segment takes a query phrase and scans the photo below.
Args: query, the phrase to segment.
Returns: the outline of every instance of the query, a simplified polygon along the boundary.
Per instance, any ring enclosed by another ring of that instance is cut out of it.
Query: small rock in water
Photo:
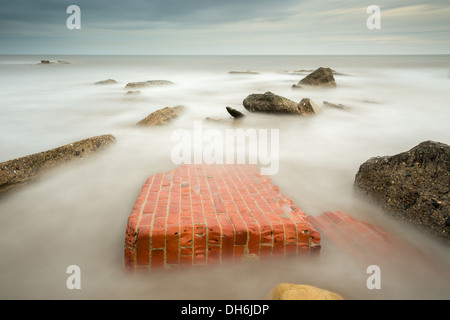
[[[336,86],[336,82],[333,75],[333,69],[320,67],[313,72],[306,76],[306,77],[299,81],[298,85],[294,85],[293,88],[298,88],[303,86],[324,87],[331,88]]]
[[[126,85],[125,88],[144,88],[154,86],[166,85],[170,85],[174,84],[173,82],[166,80],[148,80],[150,81],[136,82],[131,82]]]
[[[321,108],[310,99],[309,98],[305,98],[301,100],[298,106],[299,110],[302,115],[313,115],[318,113],[321,112]]]
[[[348,110],[351,108],[349,107],[348,107],[342,104],[335,104],[327,101],[323,101],[323,105],[325,106],[334,108],[344,110]]]
[[[50,64],[50,61],[48,60],[41,60],[40,63],[43,64]]]
[[[230,107],[227,106],[226,109],[230,115],[234,117],[235,118],[240,118],[245,117],[245,115],[239,111]]]
[[[117,84],[117,81],[113,79],[109,79],[105,80],[102,80],[94,83],[97,85],[104,85],[113,84]]]
[[[152,113],[148,116],[137,123],[138,126],[153,126],[166,125],[172,120],[176,118],[181,114],[185,107],[181,106],[176,106],[174,107],[166,107],[162,109],[156,111]]]

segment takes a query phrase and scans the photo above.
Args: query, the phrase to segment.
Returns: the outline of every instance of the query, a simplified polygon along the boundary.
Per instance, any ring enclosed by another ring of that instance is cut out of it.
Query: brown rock
[[[306,76],[306,77],[299,81],[298,85],[294,85],[293,87],[296,88],[305,86],[324,87],[336,87],[336,83],[333,75],[333,71],[329,68],[326,68],[320,67],[313,72]]]
[[[267,92],[263,94],[251,94],[243,101],[243,105],[245,109],[251,112],[278,113],[279,114],[300,114],[297,103],[282,96],[276,95],[271,92]]]
[[[176,106],[174,107],[166,107],[162,109],[156,111],[152,113],[148,116],[137,123],[137,125],[142,126],[152,126],[165,125],[167,124],[172,120],[176,118],[181,114],[185,107],[181,106]]]
[[[97,85],[102,85],[117,84],[117,81],[113,79],[106,79],[108,80],[104,80],[96,82],[94,83]]]
[[[309,98],[305,98],[301,100],[298,106],[299,109],[301,114],[304,115],[313,115],[318,113],[321,112],[321,108],[310,99]]]
[[[336,293],[323,289],[308,285],[298,285],[287,283],[283,283],[275,287],[270,296],[271,300],[344,300],[343,297]]]
[[[115,137],[111,135],[103,135],[79,141],[53,149],[19,158],[0,163],[0,193],[12,190],[25,184],[37,179],[44,173],[53,168],[62,166],[70,161],[78,159],[82,159],[87,157],[115,141]]]
[[[174,84],[173,82],[166,80],[148,80],[150,81],[138,82],[134,82],[128,83],[125,87],[126,89],[133,88],[144,88],[153,86],[170,85]]]

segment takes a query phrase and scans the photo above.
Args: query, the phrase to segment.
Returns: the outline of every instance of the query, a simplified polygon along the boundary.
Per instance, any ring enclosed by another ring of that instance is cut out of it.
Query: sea
[[[359,166],[372,157],[390,155],[406,151],[426,140],[450,144],[450,55],[311,56],[176,56],[0,55],[0,162],[40,152],[98,135],[113,134],[117,141],[94,156],[52,171],[23,189],[0,199],[0,299],[267,299],[271,289],[279,283],[309,284],[336,292],[349,299],[450,299],[450,273],[434,273],[432,263],[439,263],[450,271],[450,249],[430,236],[381,212],[379,208],[356,194],[353,185]],[[174,132],[194,133],[200,126],[204,130],[213,130],[242,129],[277,133],[277,140],[269,146],[278,168],[269,176],[279,189],[308,215],[317,216],[326,211],[343,211],[356,218],[371,222],[407,240],[434,258],[434,262],[415,256],[400,259],[374,255],[367,264],[363,264],[324,237],[320,255],[317,259],[294,258],[242,262],[238,264],[211,266],[206,269],[194,269],[131,275],[123,270],[123,249],[127,219],[146,179],[156,173],[174,169],[178,164],[173,160]],[[322,108],[321,113],[311,117],[248,113],[242,105],[247,95],[269,91],[297,102],[308,97]],[[331,89],[291,88],[311,71],[321,67],[334,69],[337,87]],[[186,110],[165,127],[139,127],[135,124],[156,110],[183,105]],[[381,271],[381,289],[368,289],[368,265],[378,265]],[[82,288],[70,290],[67,285],[69,277],[68,266],[80,266]],[[174,84],[135,89],[124,88],[128,82],[167,80]],[[241,122],[230,121],[227,105],[247,115]],[[112,78],[118,83],[96,86],[95,82]],[[326,106],[325,101],[348,107],[343,109]],[[141,94],[126,94],[130,90],[139,90]],[[51,64],[41,64],[40,60],[50,60]]]

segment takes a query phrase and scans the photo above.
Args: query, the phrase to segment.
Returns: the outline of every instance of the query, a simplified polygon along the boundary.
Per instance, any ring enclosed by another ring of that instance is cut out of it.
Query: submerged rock
[[[259,72],[247,70],[245,71],[229,71],[229,74],[259,74]]]
[[[263,94],[251,94],[243,101],[243,105],[245,109],[251,112],[278,113],[279,114],[300,114],[298,103],[284,97],[276,95],[271,92],[267,92]]]
[[[181,106],[176,106],[174,107],[166,107],[162,109],[156,111],[152,113],[148,116],[137,123],[138,126],[153,126],[166,125],[172,120],[176,118],[181,114],[185,107]]]
[[[135,91],[128,91],[127,90],[126,95],[134,95],[141,94],[141,91],[137,90]]]
[[[13,190],[30,182],[37,179],[43,174],[52,168],[59,167],[70,161],[78,159],[82,159],[92,155],[101,149],[115,141],[115,137],[111,135],[103,135],[90,138],[69,144],[53,149],[0,163],[0,193]]]
[[[173,82],[166,80],[148,80],[150,81],[136,82],[131,82],[126,85],[125,88],[142,88],[154,86],[169,85],[175,84]]]
[[[431,141],[425,141],[408,151],[392,156],[377,157],[370,159],[361,165],[355,177],[355,187],[365,195],[376,202],[388,213],[414,224],[422,230],[429,232],[450,244],[450,228],[446,223],[450,216],[449,198],[450,186],[450,146],[442,143]]]
[[[118,82],[116,80],[112,79],[105,79],[107,80],[102,80],[94,83],[97,85],[102,85],[117,84]]]
[[[331,88],[336,86],[336,82],[333,75],[333,69],[320,67],[311,73],[301,80],[299,81],[298,85],[293,85],[294,88],[300,88],[304,86],[325,87]]]
[[[299,285],[287,283],[282,283],[275,287],[272,291],[270,297],[271,300],[344,300],[343,297],[336,293],[327,290],[312,286],[308,285]]]
[[[323,101],[323,105],[329,107],[331,107],[337,109],[344,110],[348,110],[351,108],[349,107],[348,107],[342,104],[335,104],[327,101]]]

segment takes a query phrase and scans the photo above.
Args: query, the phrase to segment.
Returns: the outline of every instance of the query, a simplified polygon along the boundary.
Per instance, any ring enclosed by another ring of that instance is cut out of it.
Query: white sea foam
[[[0,62],[0,162],[27,155],[93,136],[110,133],[118,139],[116,144],[95,157],[48,174],[41,181],[0,201],[0,298],[154,298],[261,299],[271,287],[280,282],[310,283],[331,289],[353,298],[450,298],[449,278],[430,275],[422,277],[427,267],[424,261],[394,262],[374,256],[374,264],[385,266],[382,290],[374,292],[365,288],[365,269],[325,242],[320,259],[308,262],[296,260],[261,262],[256,269],[254,264],[220,267],[207,271],[191,271],[167,275],[149,275],[137,281],[123,274],[122,260],[126,221],[142,185],[149,175],[175,167],[170,161],[172,147],[171,134],[177,127],[192,130],[194,121],[202,121],[206,117],[227,119],[226,105],[245,112],[242,102],[248,94],[270,91],[296,101],[309,97],[319,105],[324,101],[344,104],[352,109],[343,111],[326,107],[315,118],[305,118],[252,114],[242,124],[243,128],[280,129],[279,172],[271,179],[308,214],[317,215],[326,210],[343,210],[350,214],[379,224],[416,242],[448,265],[448,251],[430,238],[393,221],[355,197],[352,191],[353,180],[360,164],[373,156],[394,154],[407,150],[425,140],[434,140],[449,144],[450,56],[358,57],[181,57],[106,57],[66,56],[62,57],[2,56]],[[343,74],[336,76],[338,88],[322,90],[294,90],[290,87],[305,75],[291,72],[302,69],[314,69],[320,66],[329,67]],[[156,109],[183,104],[188,111],[169,126],[160,128],[137,128],[133,125]],[[145,80],[171,80],[175,85],[141,89],[141,95],[126,95],[125,83]],[[82,272],[82,289],[70,291],[66,288],[66,267],[73,264],[79,265]],[[68,61],[72,64],[38,65],[41,59]],[[102,86],[93,83],[110,78],[117,80],[118,84]],[[233,70],[253,70],[259,74],[229,74]],[[204,122],[204,127],[220,128],[220,124]],[[414,270],[405,274],[405,265]]]

